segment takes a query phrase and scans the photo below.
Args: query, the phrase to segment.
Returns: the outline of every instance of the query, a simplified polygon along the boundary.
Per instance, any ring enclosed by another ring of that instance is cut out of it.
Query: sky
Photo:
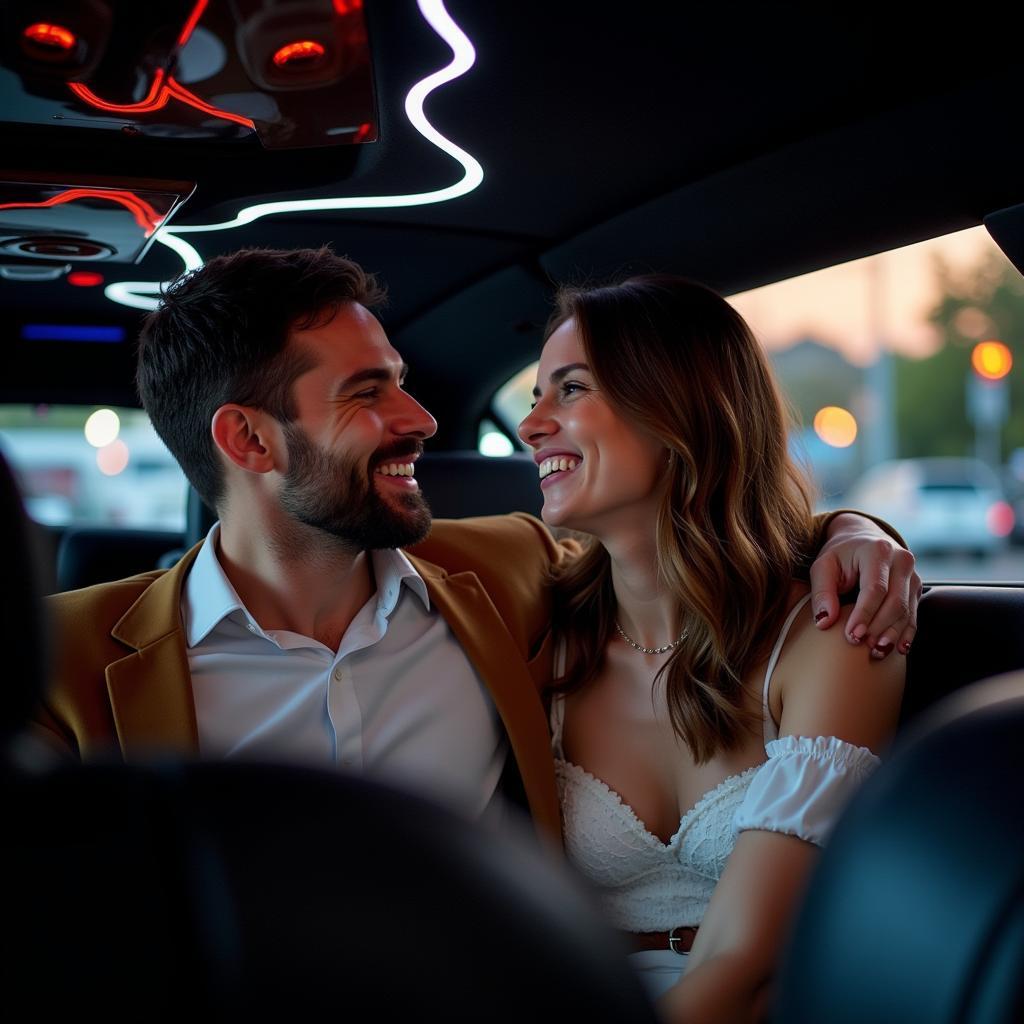
[[[839,351],[852,363],[863,366],[873,362],[882,338],[889,349],[908,355],[924,356],[935,350],[939,340],[925,318],[939,295],[934,264],[937,255],[957,271],[979,264],[989,252],[1001,253],[986,230],[977,227],[851,262],[729,297],[768,349],[781,350],[809,336]]]

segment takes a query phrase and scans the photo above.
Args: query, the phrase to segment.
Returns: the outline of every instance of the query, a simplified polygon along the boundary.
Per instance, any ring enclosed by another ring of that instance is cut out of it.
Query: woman
[[[784,410],[766,360],[743,319],[714,292],[679,278],[647,275],[612,287],[562,292],[540,360],[535,408],[518,428],[539,463],[545,522],[592,535],[588,551],[555,581],[555,629],[560,641],[552,724],[567,850],[574,863],[597,885],[613,923],[630,934],[638,964],[669,1019],[701,1021],[757,1020],[762,1013],[777,952],[814,857],[844,801],[873,767],[895,727],[904,682],[904,659],[883,659],[843,638],[845,628],[821,633],[801,611],[809,596],[803,557],[813,532],[809,487],[788,455]]]

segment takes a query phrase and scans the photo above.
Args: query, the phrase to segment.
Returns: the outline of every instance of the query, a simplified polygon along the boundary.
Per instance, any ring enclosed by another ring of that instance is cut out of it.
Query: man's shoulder
[[[65,639],[83,630],[90,630],[101,636],[107,636],[129,608],[169,570],[153,569],[124,579],[49,595],[46,599],[48,611],[56,627]]]
[[[95,615],[107,609],[113,610],[117,609],[126,610],[159,578],[168,570],[158,569],[114,581],[106,582],[75,590],[57,593],[47,597],[46,601],[51,613],[63,619],[86,615]]]
[[[545,525],[533,516],[519,512],[511,514],[453,520],[439,519],[433,522],[430,533],[426,539],[407,549],[408,554],[439,566],[449,572],[478,571],[482,568],[549,566],[560,557],[560,546]]]

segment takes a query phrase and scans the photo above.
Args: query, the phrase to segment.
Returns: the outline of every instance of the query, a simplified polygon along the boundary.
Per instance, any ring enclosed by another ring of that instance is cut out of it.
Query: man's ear
[[[251,407],[233,404],[225,404],[217,409],[211,421],[211,434],[215,445],[232,463],[249,472],[266,473],[276,468],[276,458],[280,444],[280,427],[273,418],[263,411]]]

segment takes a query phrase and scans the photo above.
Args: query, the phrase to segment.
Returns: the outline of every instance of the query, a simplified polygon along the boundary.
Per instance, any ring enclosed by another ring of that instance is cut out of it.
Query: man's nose
[[[407,393],[403,392],[401,396],[401,404],[392,423],[392,428],[395,433],[404,435],[409,434],[425,439],[434,435],[437,430],[437,422],[423,406]]]

